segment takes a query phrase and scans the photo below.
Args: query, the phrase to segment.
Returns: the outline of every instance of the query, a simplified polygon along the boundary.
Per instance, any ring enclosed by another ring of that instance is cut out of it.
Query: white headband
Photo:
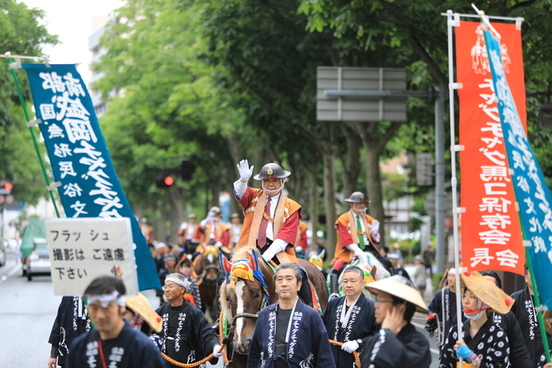
[[[174,276],[168,276],[165,278],[165,282],[169,281],[174,283],[185,288],[187,290],[189,290],[190,284],[190,282],[188,281],[184,281]]]
[[[111,294],[93,295],[86,295],[86,305],[90,305],[98,301],[99,301],[103,308],[107,308],[111,302],[116,302],[120,306],[125,308],[126,304],[124,297],[120,295],[117,291],[113,291]]]

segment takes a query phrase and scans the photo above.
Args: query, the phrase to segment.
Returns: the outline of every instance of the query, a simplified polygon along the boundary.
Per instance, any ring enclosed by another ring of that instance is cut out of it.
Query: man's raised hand
[[[254,166],[249,167],[248,161],[247,159],[243,159],[237,164],[237,168],[240,175],[240,180],[244,182],[247,182],[252,175],[253,173]]]

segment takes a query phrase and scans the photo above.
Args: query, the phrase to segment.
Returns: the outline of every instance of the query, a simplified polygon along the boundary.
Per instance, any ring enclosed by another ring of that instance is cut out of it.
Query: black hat
[[[279,178],[281,179],[286,178],[292,173],[289,171],[283,170],[278,164],[274,163],[269,163],[265,165],[264,165],[261,170],[259,174],[255,175],[254,178],[256,180],[263,180],[269,177],[274,177]]]
[[[353,192],[348,199],[345,199],[345,202],[354,203],[368,203],[370,202],[362,192],[360,192],[356,191],[358,192]]]

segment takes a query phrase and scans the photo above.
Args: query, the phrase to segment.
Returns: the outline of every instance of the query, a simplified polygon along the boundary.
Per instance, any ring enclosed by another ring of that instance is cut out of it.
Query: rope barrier
[[[196,367],[210,360],[214,357],[214,353],[212,353],[203,359],[194,363],[188,364],[179,362],[165,354],[166,353],[161,352],[161,354],[165,360],[174,365],[181,367],[187,368],[191,368]],[[220,344],[221,346],[220,351],[224,351],[222,355],[225,363],[227,366],[229,363],[226,354],[226,349],[224,349],[226,344],[227,340],[226,338],[222,338],[223,334],[223,315],[221,310],[219,317],[219,328]]]
[[[357,368],[361,368],[360,356],[358,352],[357,351],[353,351],[352,353],[354,357]],[[329,341],[330,343],[338,346],[342,346],[344,343],[337,341],[329,339]]]

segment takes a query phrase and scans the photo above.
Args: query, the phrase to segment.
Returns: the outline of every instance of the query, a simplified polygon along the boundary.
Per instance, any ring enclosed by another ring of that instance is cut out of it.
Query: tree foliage
[[[3,87],[0,91],[0,180],[10,180],[14,185],[13,193],[16,199],[30,204],[36,204],[39,198],[47,195],[45,184],[40,168],[37,155],[34,149],[21,106],[12,74],[8,66],[7,59],[0,59],[0,83]],[[14,0],[5,0],[0,3],[0,53],[4,54],[9,51],[13,55],[38,56],[42,55],[41,49],[44,45],[57,43],[57,37],[50,35],[41,23],[41,19],[44,18],[44,11],[37,9],[29,9],[24,4]],[[17,72],[24,98],[29,102],[30,94],[25,74],[21,72]]]

